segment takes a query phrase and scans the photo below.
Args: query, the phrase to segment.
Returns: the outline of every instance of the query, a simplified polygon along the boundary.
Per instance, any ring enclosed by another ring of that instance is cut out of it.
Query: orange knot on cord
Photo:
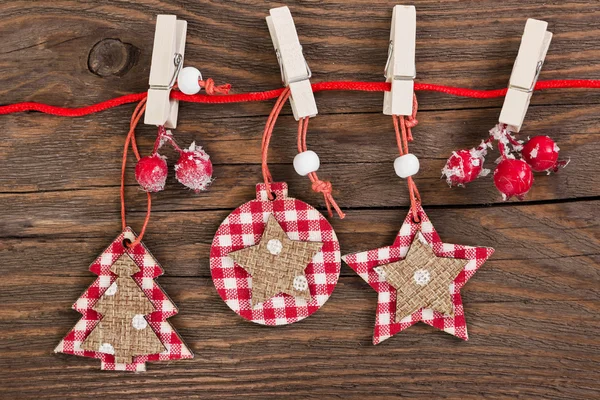
[[[330,181],[328,181],[316,180],[316,181],[312,183],[312,190],[319,193],[323,193],[325,195],[331,195],[332,191],[332,185]]]
[[[330,217],[333,216],[332,206],[342,220],[345,216],[333,198],[332,193],[332,185],[330,181],[324,181],[319,179],[314,172],[308,175],[312,182],[312,190],[318,193],[322,193],[324,197],[325,203]]]
[[[412,141],[413,139],[412,133],[411,129],[415,127],[419,123],[416,117],[417,112],[418,108],[418,102],[416,96],[417,95],[413,95],[413,110],[411,115],[406,117],[402,116],[400,117],[401,121],[402,129],[407,131],[407,141]]]
[[[405,123],[407,128],[413,128],[419,124],[417,123],[419,123],[417,119],[411,116],[410,116],[406,118]]]
[[[208,78],[204,81],[199,81],[200,86],[205,89],[207,95],[212,95],[219,94],[224,95],[228,94],[231,88],[231,84],[225,84],[216,86],[212,78]]]

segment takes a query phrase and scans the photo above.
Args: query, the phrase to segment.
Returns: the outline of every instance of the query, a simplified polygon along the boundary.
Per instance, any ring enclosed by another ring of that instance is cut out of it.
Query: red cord
[[[268,149],[273,130],[277,119],[283,106],[290,96],[290,89],[285,87],[281,92],[272,110],[266,123],[262,138],[261,148],[262,160],[262,172],[266,190],[269,200],[273,200],[274,198],[273,194],[270,188],[270,185],[273,181],[271,174],[269,170],[267,161],[268,157]]]
[[[140,93],[138,94],[131,94],[119,97],[92,105],[78,108],[57,107],[41,103],[31,102],[16,103],[4,106],[0,106],[0,115],[8,114],[27,111],[37,111],[47,114],[68,117],[78,117],[96,113],[101,111],[119,106],[125,104],[139,102],[147,97],[147,93]]]
[[[29,111],[36,111],[48,114],[67,117],[76,117],[88,115],[125,104],[139,102],[147,96],[147,92],[135,94],[130,94],[112,99],[89,106],[74,108],[59,107],[33,102],[18,103],[0,106],[0,115]],[[220,104],[229,103],[263,101],[277,98],[285,90],[282,88],[274,90],[241,94],[213,95],[200,94],[194,95],[186,95],[178,91],[171,91],[171,97],[178,100],[187,102]],[[461,97],[479,98],[481,99],[503,97],[508,89],[480,90],[463,88],[423,83],[415,83],[415,91],[433,91]],[[390,90],[390,84],[383,82],[339,82],[323,82],[311,84],[314,92],[335,90],[366,91],[382,92]],[[576,88],[585,88],[600,89],[600,80],[549,80],[545,81],[538,81],[535,87],[536,90]]]
[[[392,115],[397,144],[400,156],[408,154],[409,152],[408,142],[413,141],[412,128],[418,124],[416,117],[418,106],[416,95],[413,95],[413,108],[412,115],[407,117],[396,115]],[[411,209],[413,216],[413,220],[418,223],[420,220],[417,209],[417,204],[420,204],[421,198],[412,176],[408,176],[407,181],[411,204]]]
[[[122,162],[120,193],[121,208],[122,228],[124,231],[127,226],[126,219],[125,196],[125,178],[127,155],[130,143],[137,161],[141,158],[138,150],[135,135],[135,129],[140,120],[143,115],[146,108],[146,98],[143,98],[136,107],[130,121],[130,129],[127,135],[124,147]],[[141,241],[144,235],[150,218],[151,210],[151,196],[149,192],[147,194],[147,210],[144,222],[141,230],[137,238],[131,243],[127,245],[130,248],[137,246]]]
[[[268,165],[268,150],[274,127],[278,117],[284,105],[290,97],[290,88],[285,88],[280,94],[270,114],[265,126],[262,138],[261,148],[262,160],[262,171],[265,187],[269,200],[273,200],[274,197],[270,187],[273,180]],[[330,182],[320,180],[315,172],[309,174],[309,178],[312,183],[312,189],[323,194],[330,218],[333,214],[331,208],[333,207],[342,219],[346,216],[341,210],[331,195],[332,190]],[[306,137],[309,118],[299,119],[298,132],[298,152],[306,151]]]
[[[312,172],[308,174],[308,176],[312,183],[312,190],[323,194],[329,217],[333,217],[332,208],[333,206],[341,220],[346,216],[339,207],[332,195],[332,185],[330,181],[324,181],[319,179],[316,172]],[[297,142],[297,147],[299,153],[308,151],[307,150],[306,140],[308,125],[310,117],[306,117],[299,120]]]

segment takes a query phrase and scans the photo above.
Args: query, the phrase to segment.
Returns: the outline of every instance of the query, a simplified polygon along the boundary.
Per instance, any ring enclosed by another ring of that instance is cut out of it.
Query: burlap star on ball
[[[460,290],[482,264],[494,253],[492,248],[467,246],[443,243],[432,224],[420,205],[416,209],[420,222],[414,222],[412,212],[409,212],[392,245],[349,255],[341,258],[379,293],[373,342],[377,344],[420,321],[463,339],[467,340],[468,336]]]
[[[304,271],[307,266],[324,245],[319,242],[307,242],[291,240],[271,213],[268,218],[263,234],[259,244],[229,253],[228,256],[248,272],[252,277],[252,294],[251,301],[252,307],[273,297],[280,293],[284,293],[307,300],[311,299],[309,287]]]

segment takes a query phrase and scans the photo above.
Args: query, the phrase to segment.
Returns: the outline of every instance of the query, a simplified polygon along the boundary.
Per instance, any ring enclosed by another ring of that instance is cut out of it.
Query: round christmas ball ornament
[[[523,158],[531,167],[534,171],[539,172],[553,170],[556,168],[559,155],[559,148],[551,138],[547,136],[535,136],[525,143],[521,152]]]
[[[181,151],[179,159],[175,166],[176,177],[179,182],[185,186],[197,192],[203,191],[207,189],[212,180],[213,167],[208,154],[203,151],[202,147],[196,146],[193,142],[189,148]]]
[[[256,188],[256,199],[243,204],[226,217],[216,232],[210,251],[210,267],[213,281],[220,296],[232,310],[247,320],[264,325],[283,325],[300,321],[317,311],[330,297],[339,278],[341,261],[339,244],[333,228],[321,213],[305,202],[289,197],[286,183],[269,183],[274,198],[270,201],[266,184],[258,184]]]
[[[160,156],[157,152],[151,155],[141,158],[136,165],[135,170],[135,177],[140,186],[147,192],[158,192],[164,189],[165,184],[168,173],[168,168],[164,157]]]
[[[533,183],[533,174],[530,167],[525,161],[516,159],[506,158],[501,161],[494,172],[494,181],[495,185],[502,195],[505,200],[513,196],[515,196],[522,200],[525,194],[530,190]]]

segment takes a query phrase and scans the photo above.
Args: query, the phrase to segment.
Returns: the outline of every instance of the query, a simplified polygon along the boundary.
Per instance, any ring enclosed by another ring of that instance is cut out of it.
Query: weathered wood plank
[[[126,113],[120,111],[111,118],[95,117],[84,120],[67,120],[39,115],[22,118],[18,116],[6,117],[10,125],[0,146],[0,152],[8,169],[0,178],[0,191],[5,193],[90,188],[119,185],[123,135],[127,118]],[[308,143],[322,158],[321,178],[332,180],[341,207],[373,207],[407,205],[407,192],[393,171],[392,163],[397,154],[391,121],[379,114],[321,116],[312,123]],[[237,118],[233,119],[204,121],[195,127],[184,123],[177,137],[183,146],[195,140],[206,148],[215,163],[215,181],[210,191],[195,197],[175,181],[172,171],[166,191],[155,197],[155,209],[187,209],[180,204],[193,203],[197,208],[235,207],[252,197],[253,185],[260,180],[260,145],[264,118]],[[419,119],[411,149],[423,162],[416,180],[425,204],[484,204],[502,202],[490,176],[471,183],[467,190],[448,188],[439,171],[452,151],[477,145],[491,127],[499,110],[467,110],[452,112],[425,112]],[[526,129],[527,135],[549,134],[561,146],[561,157],[573,159],[567,168],[554,175],[536,174],[536,181],[527,199],[533,201],[595,196],[600,195],[598,175],[589,173],[600,157],[600,137],[597,133],[597,117],[600,107],[592,106],[584,109],[571,107],[535,108],[531,110],[531,122]],[[275,179],[288,180],[291,190],[315,204],[323,205],[322,196],[310,193],[308,180],[296,175],[290,164],[296,152],[296,125],[291,118],[282,118],[273,138],[270,159],[272,166]],[[143,128],[138,136],[143,154],[150,151],[155,133],[153,129]],[[134,188],[129,200],[136,206],[145,204],[144,196],[136,196]],[[492,169],[498,152],[494,151],[488,155],[487,166]],[[127,177],[128,184],[135,186],[131,161]],[[166,149],[172,165],[177,158],[175,153]]]
[[[597,379],[598,343],[588,332],[600,328],[597,319],[598,303],[594,301],[545,300],[532,298],[526,301],[480,301],[471,283],[463,290],[471,339],[465,343],[424,325],[418,325],[378,346],[370,345],[376,300],[375,293],[357,277],[343,279],[330,301],[313,317],[292,326],[274,329],[251,324],[234,315],[217,297],[208,279],[159,278],[160,282],[182,311],[170,320],[196,353],[196,358],[188,361],[149,364],[149,371],[143,374],[103,373],[100,380],[97,371],[98,361],[50,353],[53,346],[78,318],[77,313],[68,309],[74,297],[90,283],[87,278],[46,277],[20,283],[13,287],[0,283],[5,306],[0,311],[0,364],[5,396],[30,397],[42,390],[45,398],[113,397],[143,393],[143,397],[177,398],[198,396],[204,398],[230,397],[236,392],[248,398],[287,397],[316,398],[331,397],[358,398],[399,395],[428,398],[442,390],[447,398],[510,397],[561,398],[592,398],[599,388]],[[24,304],[14,294],[28,291],[28,302]],[[28,376],[27,386],[23,386],[22,375]]]
[[[0,369],[0,397],[13,399],[66,398],[313,398],[475,398],[593,399],[599,397],[600,343],[597,339],[600,253],[598,181],[600,90],[536,91],[521,137],[549,134],[573,162],[556,176],[538,176],[526,204],[501,203],[490,178],[478,181],[465,190],[448,189],[438,173],[451,151],[476,144],[497,119],[502,99],[461,99],[434,93],[419,93],[420,115],[411,149],[423,162],[418,184],[429,214],[444,241],[493,246],[497,251],[462,291],[471,339],[467,344],[420,324],[378,346],[370,345],[377,295],[345,265],[338,286],[325,308],[299,324],[270,330],[241,320],[220,300],[209,278],[208,253],[215,229],[232,208],[254,197],[254,184],[260,180],[260,136],[272,103],[225,105],[182,104],[177,135],[182,145],[195,140],[211,153],[217,178],[210,192],[194,196],[170,178],[166,191],[154,197],[154,212],[145,242],[166,270],[158,280],[181,310],[171,321],[196,353],[195,360],[151,364],[145,375],[98,372],[98,361],[52,353],[53,347],[80,316],[69,307],[95,277],[86,268],[120,229],[118,187],[122,143],[132,105],[84,118],[64,119],[30,113],[0,117]],[[273,2],[128,2],[62,0],[0,3],[0,104],[29,100],[77,107],[146,88],[156,13],[175,13],[190,22],[185,64],[199,67],[205,76],[232,83],[236,93],[279,87],[279,72],[264,19]],[[508,1],[449,2],[419,0],[417,5],[417,81],[478,88],[496,88],[506,86],[527,16],[547,20],[555,35],[540,79],[600,78],[600,3],[593,1]],[[381,113],[382,93],[317,93],[320,115],[311,123],[308,144],[324,161],[319,177],[332,180],[337,201],[348,210],[347,220],[332,219],[344,253],[390,244],[409,205],[405,187],[394,175],[391,163],[396,154],[391,124]],[[289,2],[316,82],[330,80],[383,81],[392,4],[383,0]],[[286,107],[275,132],[270,158],[275,179],[289,181],[291,194],[323,208],[322,196],[310,192],[307,179],[296,176],[290,164],[295,152],[295,126]],[[133,181],[131,163],[127,179],[127,200],[131,226],[140,227],[146,201]],[[150,127],[140,127],[138,135],[143,152],[149,151],[154,133]]]
[[[495,247],[496,251],[493,257],[477,275],[484,296],[491,296],[497,301],[509,298],[524,300],[534,291],[546,299],[593,299],[598,297],[600,256],[597,215],[600,209],[600,201],[561,204],[467,209],[427,209],[428,214],[445,242]],[[4,237],[0,243],[0,276],[8,282],[16,275],[19,280],[36,279],[40,276],[90,276],[87,267],[120,229],[118,213],[99,213],[89,206],[80,212],[70,205],[70,216],[52,210],[27,222],[14,215],[10,221],[3,218],[1,233]],[[165,269],[165,276],[209,277],[209,253],[214,233],[229,210],[196,212],[158,213],[152,219],[145,243]],[[340,242],[343,254],[384,246],[392,242],[405,215],[406,210],[353,210],[348,213],[347,219],[332,221]],[[137,212],[131,220],[133,226],[139,225],[142,215]],[[342,276],[355,276],[349,268],[342,267]]]
[[[331,180],[336,200],[344,210],[358,208],[407,206],[409,202],[406,186],[394,173],[391,165],[375,164],[340,164],[323,166],[319,174],[322,179]],[[208,192],[194,194],[173,180],[169,180],[165,191],[153,196],[153,211],[189,211],[234,208],[256,197],[255,185],[260,182],[260,166],[222,166],[215,176],[215,181]],[[95,206],[113,212],[119,208],[119,187],[114,186],[80,190],[0,194],[0,199],[17,215],[22,214],[23,209],[29,208],[28,202],[42,208],[68,212],[84,207],[93,197]],[[439,177],[439,170],[423,167],[422,175],[429,174],[429,178],[419,178],[415,180],[426,206],[461,205],[484,205],[503,202],[491,178],[478,180],[466,188],[450,188]],[[575,177],[565,170],[556,175],[537,175],[533,190],[527,195],[528,201],[572,199],[599,195],[598,177],[589,174],[588,166]],[[309,179],[297,176],[290,166],[275,166],[270,169],[278,181],[287,181],[290,188],[290,195],[301,199],[319,208],[324,209],[323,195],[311,191]],[[126,189],[127,208],[134,211],[146,211],[146,197],[135,183]]]
[[[280,85],[279,71],[264,18],[269,8],[280,3],[251,1],[234,7],[210,2],[142,4],[131,2],[90,2],[88,6],[73,2],[5,2],[0,7],[1,60],[0,93],[3,103],[30,100],[49,102],[58,105],[85,105],[121,94],[146,90],[153,36],[155,14],[174,13],[189,21],[186,64],[199,66],[205,76],[232,83],[238,92],[269,89]],[[544,0],[529,1],[525,4],[517,0],[504,1],[500,7],[495,1],[455,2],[442,6],[436,1],[418,1],[417,48],[416,56],[418,81],[481,88],[499,88],[507,84],[526,17],[546,19],[555,35],[541,79],[600,78],[600,46],[596,39],[600,26],[600,9],[597,2],[566,1],[550,5]],[[360,2],[290,3],[315,81],[338,80],[380,81],[387,54],[391,9],[389,1],[369,1],[368,9]],[[96,68],[90,69],[90,51],[102,39],[116,39],[132,46],[130,67],[122,71],[122,49],[116,48],[112,75],[100,77]],[[320,96],[318,101],[320,113],[366,111],[381,112],[382,97],[343,94]],[[534,104],[584,104],[600,102],[600,92],[562,91],[532,96]],[[437,94],[425,95],[424,108],[468,108],[501,104],[501,100],[456,99]],[[222,115],[266,115],[269,106],[265,104],[245,104],[237,107],[219,106],[211,112]]]

